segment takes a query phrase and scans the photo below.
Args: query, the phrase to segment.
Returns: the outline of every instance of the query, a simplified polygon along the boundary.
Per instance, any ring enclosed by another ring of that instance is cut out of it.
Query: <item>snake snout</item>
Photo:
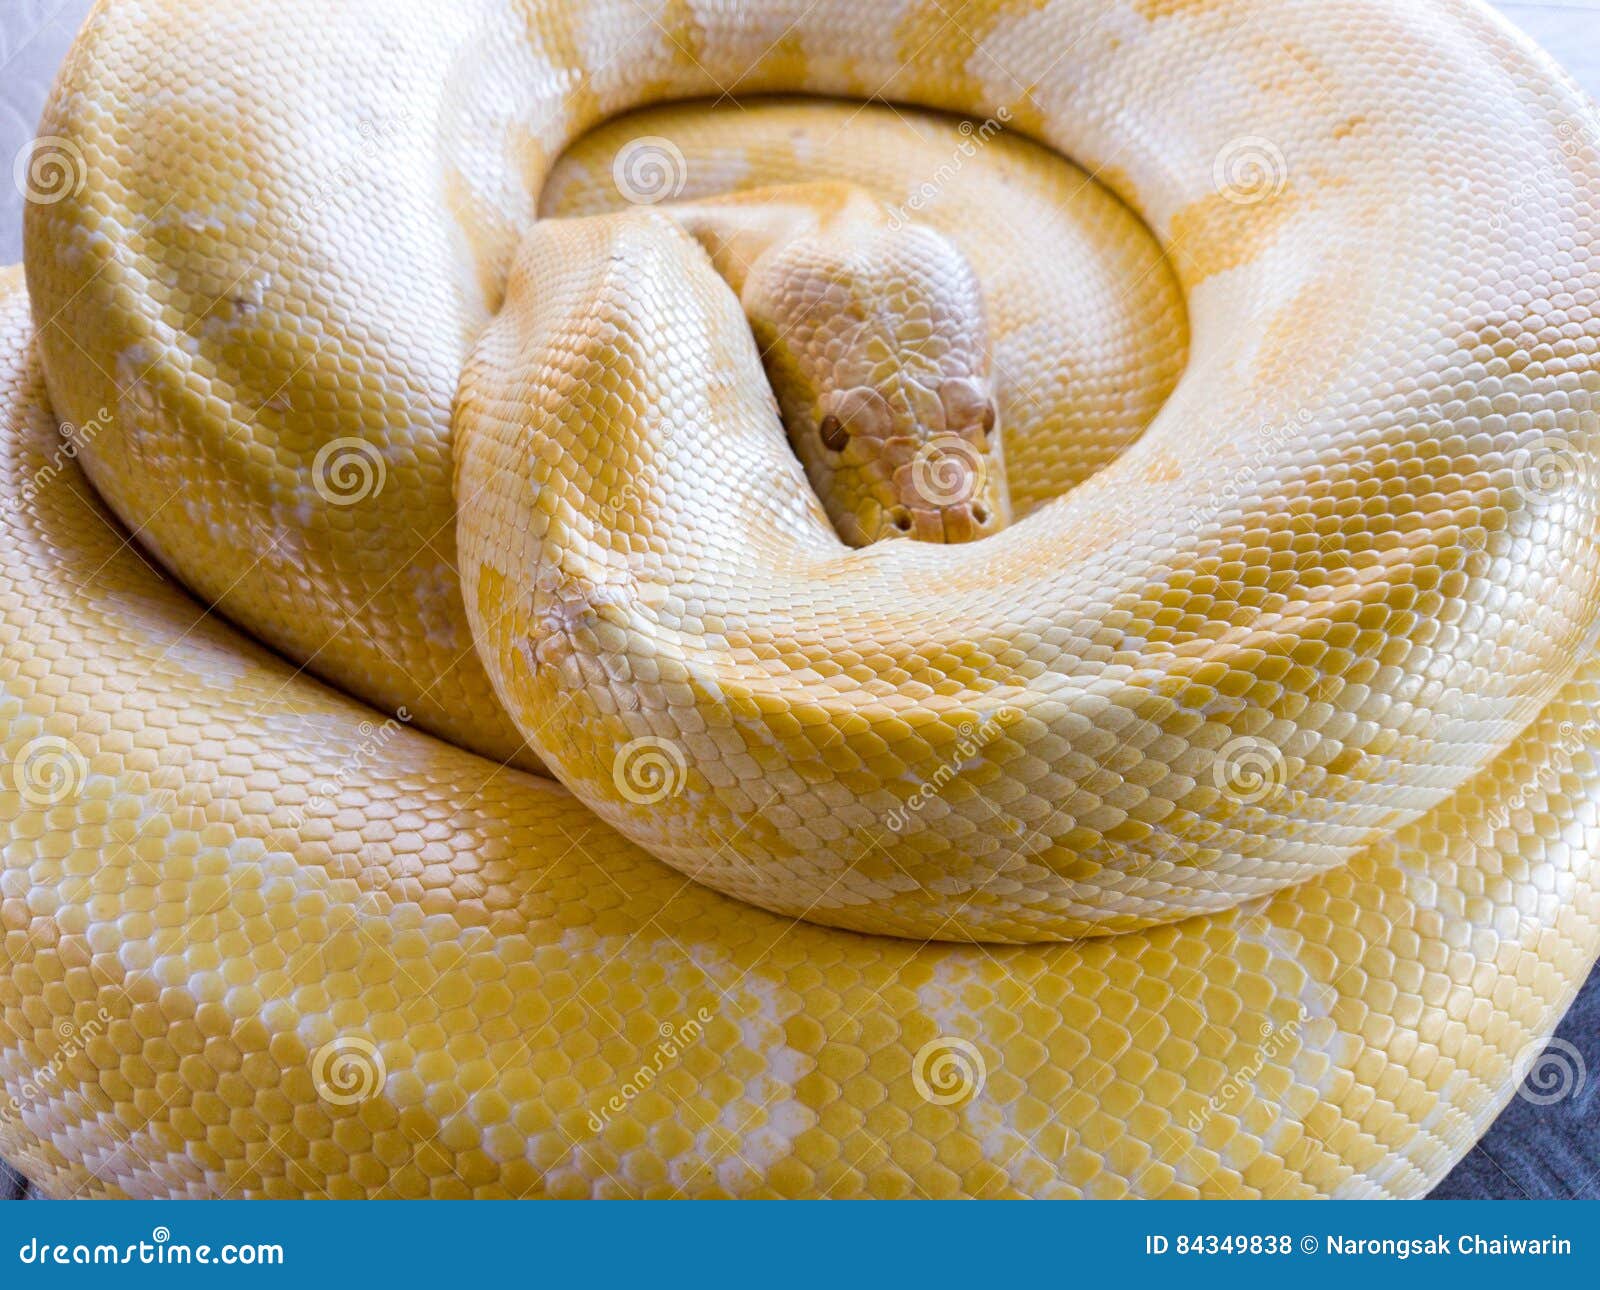
[[[998,531],[1002,526],[1002,518],[994,507],[980,500],[956,502],[942,505],[896,506],[890,509],[873,540],[899,537],[934,543],[957,544],[976,540]]]

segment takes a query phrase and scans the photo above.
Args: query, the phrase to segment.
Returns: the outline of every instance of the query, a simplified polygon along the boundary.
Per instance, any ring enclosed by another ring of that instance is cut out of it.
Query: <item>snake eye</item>
[[[882,395],[870,387],[862,386],[826,394],[821,401],[822,418],[819,423],[819,433],[824,446],[834,452],[842,452],[853,437],[863,436],[869,439],[883,438],[892,428],[892,418],[888,404]]]
[[[986,384],[972,378],[950,378],[940,384],[938,393],[944,410],[947,428],[953,431],[976,424],[985,438],[994,430],[998,417],[995,400],[987,394]]]

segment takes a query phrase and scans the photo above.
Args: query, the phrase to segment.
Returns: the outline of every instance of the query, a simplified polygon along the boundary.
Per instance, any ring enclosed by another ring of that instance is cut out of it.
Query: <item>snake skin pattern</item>
[[[406,2],[102,0],[62,73],[41,133],[59,142],[66,188],[30,205],[25,272],[5,276],[0,307],[0,719],[4,730],[0,1151],[51,1195],[1418,1195],[1439,1179],[1505,1101],[1600,951],[1597,395],[1600,391],[1600,124],[1550,62],[1475,4],[967,3],[702,3],[644,15],[628,0]],[[660,208],[545,221],[611,206],[641,136],[712,191],[794,178],[855,179],[961,242],[993,308],[1014,525],[976,544],[843,547],[806,491],[734,299]],[[760,111],[750,157],[737,111],[650,106],[725,91],[871,97],[966,114],[966,125],[868,112],[837,157],[814,146],[839,108],[787,100]],[[972,168],[1003,226],[920,200],[927,158],[898,129]],[[1044,269],[1028,269],[1029,201],[1060,211]]]

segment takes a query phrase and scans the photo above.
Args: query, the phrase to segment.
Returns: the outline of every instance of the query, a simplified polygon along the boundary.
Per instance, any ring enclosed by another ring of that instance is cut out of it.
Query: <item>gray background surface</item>
[[[1436,1197],[1600,1197],[1600,973],[1596,971],[1557,1035],[1577,1053],[1581,1068],[1569,1094],[1545,1104],[1532,1085],[1514,1099],[1489,1132],[1434,1193]],[[0,0],[0,164],[10,166],[31,138],[50,80],[92,0]],[[1496,5],[1558,58],[1596,98],[1600,98],[1600,0],[1546,0],[1542,4],[1506,0]],[[0,264],[15,262],[21,256],[21,198],[16,184],[0,181]],[[8,1189],[0,1166],[0,1196]]]

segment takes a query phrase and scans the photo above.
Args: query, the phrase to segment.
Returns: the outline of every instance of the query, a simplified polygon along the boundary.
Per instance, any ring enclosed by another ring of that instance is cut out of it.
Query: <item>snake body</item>
[[[1600,486],[1592,401],[1600,391],[1600,133],[1593,109],[1549,62],[1475,4],[982,3],[874,8],[835,0],[638,9],[630,0],[373,0],[325,12],[311,0],[101,0],[63,71],[42,129],[82,171],[28,215],[26,271],[0,286],[0,615],[5,756],[0,1151],[56,1195],[1419,1195],[1507,1100],[1598,952]],[[956,247],[981,283],[991,366],[912,380],[936,428],[983,447],[982,399],[996,400],[1011,522],[956,545],[848,533],[809,435],[859,414],[870,365],[779,410],[761,365],[830,345],[825,329],[763,337],[695,221],[735,190],[844,184]],[[678,206],[620,202],[626,152],[642,138],[685,162]],[[651,105],[721,92],[889,99],[898,112],[790,99],[753,109]]]

